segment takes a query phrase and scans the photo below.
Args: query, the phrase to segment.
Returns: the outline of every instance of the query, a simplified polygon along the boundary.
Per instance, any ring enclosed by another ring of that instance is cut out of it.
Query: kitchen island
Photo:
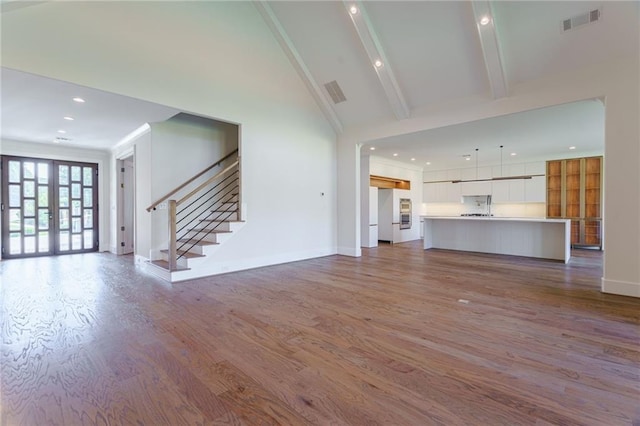
[[[512,255],[561,260],[566,264],[570,258],[570,219],[525,218],[491,217],[448,217],[424,216],[424,249],[436,248],[488,253]]]

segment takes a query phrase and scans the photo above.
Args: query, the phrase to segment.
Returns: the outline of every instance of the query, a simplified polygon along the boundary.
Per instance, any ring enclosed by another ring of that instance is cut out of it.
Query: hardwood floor
[[[365,250],[362,258],[328,257],[169,285],[135,268],[130,257],[88,254],[1,262],[1,425],[84,424],[194,425],[199,424],[506,425],[640,425],[640,299],[599,293],[602,265],[601,252],[576,251],[570,264],[514,257],[420,249],[420,241]]]

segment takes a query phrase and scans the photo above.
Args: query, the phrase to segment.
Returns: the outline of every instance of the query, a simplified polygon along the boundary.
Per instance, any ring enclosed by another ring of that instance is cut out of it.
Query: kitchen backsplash
[[[499,203],[491,205],[491,214],[497,217],[545,217],[545,203],[521,203],[505,204]],[[464,213],[484,213],[485,209],[483,206],[482,212],[475,210],[467,205],[459,203],[422,203],[422,215],[435,216],[459,216]]]

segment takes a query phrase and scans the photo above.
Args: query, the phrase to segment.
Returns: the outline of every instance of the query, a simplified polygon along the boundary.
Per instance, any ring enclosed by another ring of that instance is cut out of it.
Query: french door
[[[13,258],[97,251],[98,243],[97,164],[47,160],[33,158],[2,156],[2,258]]]

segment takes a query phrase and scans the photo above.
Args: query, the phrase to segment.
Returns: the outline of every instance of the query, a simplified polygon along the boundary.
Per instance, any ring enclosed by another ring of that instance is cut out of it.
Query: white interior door
[[[123,201],[122,205],[123,211],[123,228],[122,235],[123,249],[122,254],[129,254],[134,252],[134,207],[135,203],[134,172],[134,161],[130,158],[123,161],[123,183],[122,181]]]

